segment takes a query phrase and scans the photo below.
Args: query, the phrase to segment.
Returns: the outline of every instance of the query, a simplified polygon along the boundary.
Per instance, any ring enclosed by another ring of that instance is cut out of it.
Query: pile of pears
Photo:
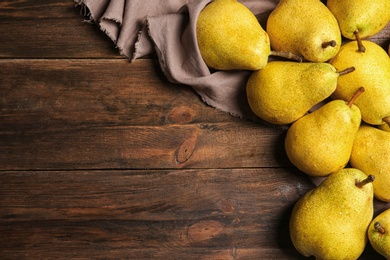
[[[390,260],[390,209],[385,210],[374,217],[374,199],[390,203],[390,51],[369,40],[370,36],[377,34],[390,22],[390,0],[342,0],[281,0],[271,12],[264,30],[251,10],[237,0],[213,0],[201,11],[197,21],[196,34],[199,50],[205,63],[211,68],[217,70],[246,70],[253,71],[246,84],[246,90],[249,106],[258,117],[271,124],[287,126],[285,141],[285,151],[291,163],[304,173],[312,177],[321,177],[322,182],[299,199],[294,206],[290,219],[290,237],[296,249],[305,256],[313,256],[319,259],[357,259],[363,252],[368,241],[377,252]],[[270,56],[280,57],[271,60]]]

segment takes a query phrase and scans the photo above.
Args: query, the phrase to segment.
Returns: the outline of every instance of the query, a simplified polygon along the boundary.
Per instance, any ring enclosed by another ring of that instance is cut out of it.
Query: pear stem
[[[390,116],[386,117],[382,119],[390,128]]]
[[[381,234],[385,234],[386,233],[386,229],[378,222],[375,222],[374,224],[374,228]]]
[[[332,41],[324,42],[322,44],[322,48],[333,47],[335,47],[337,44],[338,43],[334,40],[330,40]]]
[[[341,76],[352,72],[355,71],[355,67],[351,66],[353,67],[350,67],[341,71],[338,72],[339,76]]]
[[[365,179],[361,181],[357,181],[357,179],[355,184],[358,188],[362,188],[365,185],[374,181],[375,179],[374,175],[367,175],[369,176]]]
[[[349,107],[353,106],[352,105],[359,96],[365,91],[364,87],[360,87],[355,93],[349,101],[348,104]]]
[[[272,51],[271,50],[270,55],[275,56],[281,57],[294,60],[301,62],[303,61],[303,59],[302,55],[299,55],[291,52],[279,51]]]
[[[354,33],[355,36],[358,44],[358,51],[361,52],[365,52],[366,50],[366,49],[363,44],[359,34],[359,31],[357,30],[355,30]]]

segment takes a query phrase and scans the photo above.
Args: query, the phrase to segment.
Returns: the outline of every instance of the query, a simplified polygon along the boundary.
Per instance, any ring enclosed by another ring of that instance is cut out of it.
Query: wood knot
[[[196,145],[199,133],[197,132],[195,133],[194,133],[181,144],[177,151],[176,156],[176,160],[178,164],[182,164],[188,161],[194,152]]]
[[[235,209],[233,205],[230,200],[226,199],[223,199],[221,202],[221,210],[225,213],[230,213],[234,212]]]
[[[192,108],[185,106],[177,106],[179,107],[174,107],[169,113],[167,116],[166,120],[170,123],[183,124],[192,122],[195,116],[196,116],[196,112]]]
[[[212,220],[204,220],[206,221],[201,221],[190,226],[187,231],[187,238],[193,242],[199,242],[209,240],[215,237],[221,233],[223,229],[223,225],[221,222]]]

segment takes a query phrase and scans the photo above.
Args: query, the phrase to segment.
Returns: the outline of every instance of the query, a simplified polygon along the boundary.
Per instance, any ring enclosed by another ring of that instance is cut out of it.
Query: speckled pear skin
[[[201,12],[198,17],[196,31],[198,46],[202,57],[208,67],[220,70],[231,70],[235,69],[252,70],[257,70],[262,68],[267,64],[271,49],[268,35],[259,23],[255,16],[247,7],[235,0],[215,0],[206,6]]]
[[[367,242],[367,229],[373,217],[373,190],[372,183],[368,183],[361,188],[358,187],[354,184],[367,178],[366,174],[359,170],[351,168],[345,168],[332,174],[322,182],[319,186],[308,192],[302,197],[297,202],[294,206],[290,219],[289,228],[291,240],[298,251],[305,256],[314,256],[318,259],[357,259],[363,252]]]
[[[359,32],[359,36],[362,38],[368,37],[376,34],[385,27],[390,20],[390,1],[386,0],[380,0],[376,1],[368,0],[345,0],[341,1],[337,0],[327,0],[327,6],[334,15],[338,21],[341,32],[343,36],[349,39],[356,39],[354,33],[357,29]]]
[[[390,116],[390,57],[382,47],[373,42],[364,40],[362,42],[367,51],[359,53],[357,41],[351,41],[345,44],[341,47],[340,52],[329,62],[337,69],[347,66],[351,66],[355,67],[355,71],[343,76],[338,79],[338,85],[336,91],[331,95],[335,99],[339,99],[348,100],[359,87],[363,86],[366,92],[354,102],[360,109],[362,114],[362,118],[367,124],[378,125],[384,124],[383,119]]]
[[[314,106],[324,100],[332,94],[336,88],[339,75],[333,66],[328,63],[302,63],[286,61],[271,61],[263,69],[253,72],[248,81],[246,86],[246,90],[248,102],[253,112],[262,119],[274,124],[289,124],[294,122],[303,116]]]
[[[390,202],[390,162],[389,158],[390,152],[390,133],[368,125],[361,125],[355,139],[351,155],[350,162],[352,166],[361,170],[367,174],[371,174],[375,175],[376,179],[374,183],[374,194],[377,199],[387,202]]]
[[[294,122],[287,131],[285,142],[285,149],[288,157],[292,164],[305,173],[312,176],[324,177],[345,167],[349,160],[354,140],[361,122],[361,114],[359,108],[354,105],[348,106],[347,102],[340,100],[334,100],[327,103],[308,115],[306,115]]]
[[[368,232],[368,237],[371,244],[375,251],[382,255],[387,259],[390,259],[390,208],[382,212],[377,216],[374,218],[370,225],[367,234]],[[375,227],[376,223],[379,223],[382,228],[383,226],[385,234],[383,234],[376,229]]]
[[[341,34],[337,20],[325,5],[320,0],[281,0],[274,10],[271,13],[267,21],[266,30],[270,38],[271,44],[271,48],[276,51],[288,51],[302,55],[307,60],[315,62],[323,62],[327,61],[336,55],[342,43]],[[322,43],[331,41],[335,41],[336,46],[323,48]]]

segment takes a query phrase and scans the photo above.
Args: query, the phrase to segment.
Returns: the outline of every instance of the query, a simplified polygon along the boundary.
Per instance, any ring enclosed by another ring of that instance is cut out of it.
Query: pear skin
[[[271,51],[270,46],[269,36],[261,26],[255,16],[246,6],[235,0],[215,0],[206,6],[200,13],[197,21],[196,32],[198,45],[201,55],[208,67],[221,70],[241,69],[248,70],[257,70],[263,68],[267,63]]]
[[[347,38],[352,40],[356,39],[354,32],[358,30],[360,38],[365,38],[376,34],[382,30],[387,25],[390,20],[390,1],[386,0],[380,0],[376,1],[368,0],[345,0],[341,1],[337,0],[327,0],[327,6],[336,18],[339,24],[342,35]]]
[[[354,66],[356,70],[338,79],[338,85],[335,91],[331,96],[336,99],[348,100],[353,93],[362,85],[365,89],[365,93],[354,104],[360,108],[362,114],[362,118],[366,123],[374,125],[380,125],[386,123],[390,115],[390,57],[382,47],[375,43],[370,41],[364,40],[362,42],[366,50],[362,52],[358,50],[358,41],[351,41],[345,44],[341,47],[340,52],[329,62],[337,69]]]
[[[341,45],[341,34],[337,20],[325,5],[320,0],[281,0],[271,13],[267,21],[266,30],[269,36],[271,44],[271,48],[276,51],[287,51],[302,55],[306,60],[314,62],[323,62],[327,61],[336,55]]]
[[[346,102],[342,100],[334,100],[327,103],[308,115],[306,115],[294,122],[287,131],[285,142],[285,149],[290,162],[303,172],[312,176],[324,177],[345,167],[349,161],[353,143],[361,122],[361,114],[359,108],[350,102]],[[356,99],[360,92],[357,92],[351,101]]]
[[[309,191],[295,203],[289,222],[289,230],[291,239],[296,249],[305,256],[313,256],[317,259],[358,259],[364,250],[368,241],[367,236],[367,229],[373,217],[373,191],[372,182],[375,180],[373,176],[367,177],[365,173],[357,169],[349,168],[345,168],[330,175],[317,187]]]
[[[370,243],[374,249],[376,251],[387,259],[390,259],[390,209],[387,209],[374,218],[370,225],[367,233]]]
[[[374,194],[377,199],[387,202],[390,202],[390,159],[390,133],[369,125],[362,124],[355,138],[351,154],[350,163],[352,167],[359,169],[367,174],[374,174],[376,178],[374,185]]]
[[[247,83],[246,88],[248,102],[253,112],[265,121],[275,124],[289,124],[294,122],[306,114],[311,108],[327,98],[335,91],[337,84],[337,79],[342,72],[337,72],[333,66],[327,63],[314,63],[308,62],[302,63],[287,61],[271,61],[263,69],[253,72]],[[348,68],[352,71],[353,68]]]

